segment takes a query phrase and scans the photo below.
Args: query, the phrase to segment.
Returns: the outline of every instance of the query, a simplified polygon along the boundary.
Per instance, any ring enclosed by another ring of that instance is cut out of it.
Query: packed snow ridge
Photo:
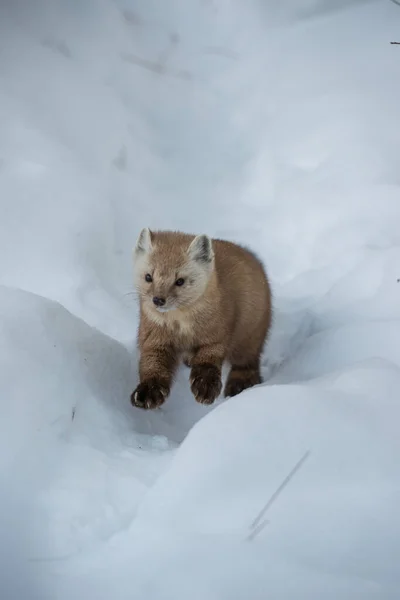
[[[388,0],[280,0],[190,0],[8,1],[0,5],[0,323],[1,449],[0,595],[3,600],[128,600],[359,599],[393,600],[399,597],[400,516],[400,243],[399,84],[400,42],[400,8]],[[193,401],[185,368],[180,371],[171,397],[160,410],[147,412],[132,408],[128,399],[137,381],[137,300],[133,292],[131,251],[140,229],[147,226],[223,237],[252,246],[267,267],[274,294],[274,326],[263,360],[264,384],[207,408]]]

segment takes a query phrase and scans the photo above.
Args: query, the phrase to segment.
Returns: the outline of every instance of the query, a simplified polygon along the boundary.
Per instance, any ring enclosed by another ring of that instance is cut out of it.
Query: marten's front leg
[[[222,344],[216,343],[200,347],[194,355],[191,361],[191,371],[190,380],[192,393],[198,402],[204,404],[212,404],[220,394],[222,386],[221,377],[221,371],[225,353],[225,350]]]
[[[131,395],[131,401],[134,406],[145,409],[153,409],[161,406],[169,395],[178,360],[178,355],[174,348],[170,346],[161,346],[156,348],[152,345],[144,346],[141,352],[139,368],[140,378],[140,383]]]

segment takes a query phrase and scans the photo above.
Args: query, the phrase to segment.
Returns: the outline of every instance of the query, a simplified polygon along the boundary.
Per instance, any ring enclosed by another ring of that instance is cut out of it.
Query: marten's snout
[[[153,303],[156,305],[154,306],[160,307],[164,306],[166,302],[165,298],[163,298],[155,296],[154,298],[153,296]]]

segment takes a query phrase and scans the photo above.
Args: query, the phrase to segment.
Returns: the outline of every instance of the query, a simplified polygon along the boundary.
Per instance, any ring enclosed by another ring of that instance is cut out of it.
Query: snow
[[[289,0],[274,2],[227,0],[108,0],[79,2],[18,0],[0,5],[0,384],[2,407],[0,426],[0,596],[6,600],[70,600],[74,598],[178,600],[295,599],[396,599],[399,591],[400,519],[400,442],[398,437],[400,373],[400,178],[397,124],[400,116],[399,51],[390,41],[399,41],[400,8],[388,0]],[[180,370],[171,398],[160,410],[149,413],[133,409],[128,399],[137,381],[137,304],[132,288],[132,246],[144,226],[203,232],[252,245],[268,267],[274,294],[275,323],[263,362],[265,383],[210,408],[196,404],[190,393],[187,368]]]

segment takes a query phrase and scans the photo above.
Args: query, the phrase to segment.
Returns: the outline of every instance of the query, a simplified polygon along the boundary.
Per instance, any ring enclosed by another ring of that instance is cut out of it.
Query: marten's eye
[[[176,280],[175,285],[180,286],[182,286],[184,284],[185,280],[182,278],[180,278]]]
[[[145,277],[146,282],[150,282],[148,283],[152,282],[152,277],[148,272],[145,276]]]

